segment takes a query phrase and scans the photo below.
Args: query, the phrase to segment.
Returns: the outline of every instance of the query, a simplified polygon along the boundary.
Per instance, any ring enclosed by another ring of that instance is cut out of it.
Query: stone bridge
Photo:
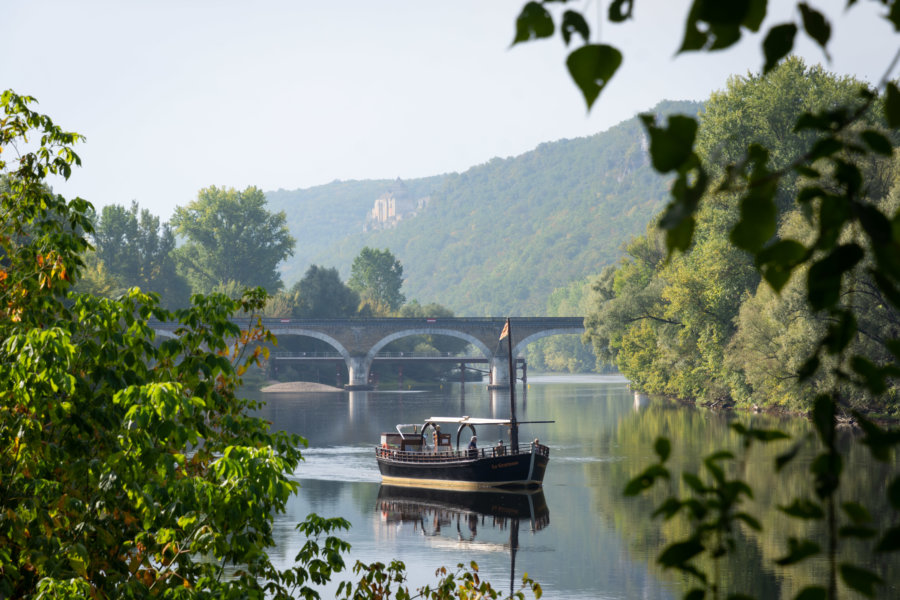
[[[349,375],[348,389],[370,389],[368,382],[369,371],[376,355],[382,348],[394,340],[413,335],[445,335],[467,341],[489,360],[493,384],[508,385],[510,379],[506,340],[501,345],[499,337],[506,322],[506,318],[496,317],[475,318],[458,317],[454,318],[370,318],[292,319],[264,318],[263,323],[275,336],[303,336],[318,339],[332,346],[345,361]],[[545,337],[562,334],[580,334],[584,332],[583,317],[522,317],[510,319],[512,336],[513,357],[517,357],[529,343]],[[151,326],[162,335],[171,335],[177,324],[156,323]],[[243,329],[249,327],[250,319],[233,319]]]

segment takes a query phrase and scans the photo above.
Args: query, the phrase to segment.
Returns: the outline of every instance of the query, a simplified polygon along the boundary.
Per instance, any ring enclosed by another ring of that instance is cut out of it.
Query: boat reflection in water
[[[376,511],[380,512],[382,525],[391,529],[411,527],[414,535],[419,535],[454,544],[469,546],[482,551],[510,552],[510,595],[512,595],[515,581],[515,562],[520,528],[532,534],[549,526],[549,510],[542,490],[502,491],[468,491],[381,485],[376,503]],[[495,531],[508,532],[508,537],[501,542]]]

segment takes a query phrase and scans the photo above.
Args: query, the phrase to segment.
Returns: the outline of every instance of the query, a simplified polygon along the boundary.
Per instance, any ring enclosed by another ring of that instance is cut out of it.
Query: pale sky
[[[623,66],[589,114],[564,65],[565,49],[559,37],[512,47],[515,20],[525,0],[346,0],[339,2],[296,0],[105,0],[0,0],[0,88],[37,97],[40,109],[65,128],[87,136],[79,151],[84,163],[67,183],[54,182],[55,191],[103,205],[137,203],[167,220],[176,206],[189,204],[200,188],[212,185],[242,188],[253,184],[265,190],[307,188],[339,179],[414,178],[467,169],[492,158],[519,155],[544,142],[595,134],[652,106],[662,99],[702,99],[724,86],[729,75],[758,71],[763,63],[758,39],[745,41],[740,49],[714,54],[677,56],[688,0],[637,0],[635,21],[623,26],[605,22],[606,0],[589,2],[593,25],[600,9],[605,18],[593,40],[617,45],[625,54]],[[801,34],[798,54],[833,71],[876,82],[884,75],[900,39],[879,15],[879,3],[863,2],[844,15],[845,0],[811,2],[833,9],[832,64]],[[769,25],[796,11],[794,1],[769,0]]]

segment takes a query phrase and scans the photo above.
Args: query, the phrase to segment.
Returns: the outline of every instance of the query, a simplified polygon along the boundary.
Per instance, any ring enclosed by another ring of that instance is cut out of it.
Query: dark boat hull
[[[535,488],[541,486],[549,459],[546,452],[533,451],[514,454],[483,456],[468,458],[464,452],[430,455],[423,453],[392,452],[378,449],[377,460],[384,484],[441,487],[465,489],[496,488]]]

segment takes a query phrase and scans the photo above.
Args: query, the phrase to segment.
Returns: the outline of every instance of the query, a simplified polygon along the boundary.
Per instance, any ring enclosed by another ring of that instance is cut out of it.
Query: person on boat
[[[433,435],[433,452],[439,452],[440,430],[440,426],[435,424]]]
[[[505,453],[505,449],[504,446],[503,441],[504,440],[500,439],[496,448],[496,454],[501,455]]]
[[[473,435],[469,442],[468,449],[477,449],[477,436]]]

